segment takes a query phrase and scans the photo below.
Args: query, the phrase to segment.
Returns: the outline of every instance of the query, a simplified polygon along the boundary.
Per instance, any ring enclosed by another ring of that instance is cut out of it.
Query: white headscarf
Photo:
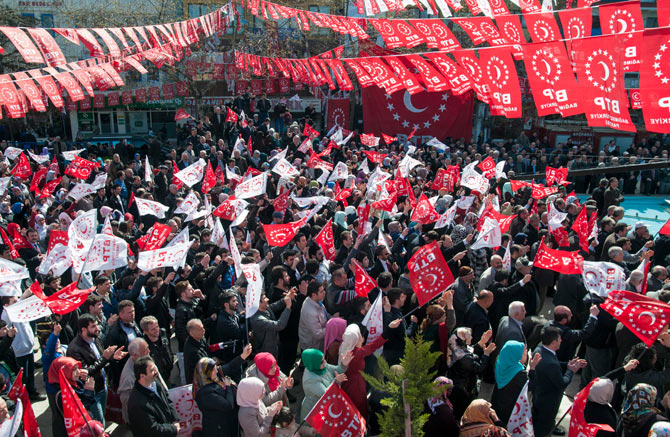
[[[342,356],[344,356],[350,351],[352,351],[356,348],[361,337],[360,329],[357,324],[351,324],[346,327],[344,334],[342,336],[342,342],[340,346],[340,352],[338,360],[338,364],[341,364]]]
[[[237,403],[240,407],[245,407],[256,408],[260,410],[265,410],[265,406],[261,400],[265,392],[265,384],[258,377],[249,377],[241,380],[239,384],[236,397]]]

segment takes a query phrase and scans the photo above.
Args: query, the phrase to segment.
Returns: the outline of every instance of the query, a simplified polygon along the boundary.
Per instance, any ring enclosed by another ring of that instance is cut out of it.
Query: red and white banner
[[[376,281],[371,277],[367,273],[363,267],[356,260],[352,260],[351,265],[353,269],[355,284],[355,289],[357,296],[362,297],[367,297],[372,289],[378,286]]]
[[[560,185],[567,180],[569,169],[564,167],[557,168],[549,167],[549,165],[546,169],[546,185],[550,186],[554,184],[554,182]]]
[[[616,290],[611,292],[603,304],[600,305],[601,309],[605,310],[635,334],[648,346],[652,345],[661,332],[665,331],[670,321],[670,305],[664,303],[656,299],[650,298],[640,294],[623,290]]]
[[[80,213],[69,226],[68,231],[68,246],[72,256],[74,270],[80,273],[86,258],[88,249],[92,243],[97,231],[97,209],[92,209],[84,213]]]
[[[201,181],[204,175],[206,163],[203,159],[199,159],[198,161],[192,164],[180,171],[174,174],[174,177],[178,179],[182,182],[189,187],[191,187]]]
[[[551,249],[546,246],[543,239],[538,248],[533,263],[534,267],[546,269],[565,274],[580,274],[584,271],[583,267],[584,259],[577,251],[566,251]]]
[[[622,43],[624,36],[620,35],[593,37],[572,41],[573,61],[576,67],[582,102],[589,126],[600,127],[609,127],[614,129],[635,132],[636,129],[631,120],[628,110],[628,99],[625,91],[622,67],[623,52]]]
[[[297,232],[304,224],[303,220],[283,224],[271,224],[267,225],[263,224],[263,228],[269,245],[271,246],[282,247],[289,243],[293,239]]]
[[[162,204],[160,202],[148,200],[136,197],[135,202],[137,205],[140,216],[147,215],[152,215],[158,218],[165,218],[165,214],[169,209],[169,207]]]
[[[280,177],[291,178],[298,175],[300,172],[289,162],[283,158],[278,160],[272,169],[272,171],[280,176]]]
[[[539,43],[561,40],[561,34],[553,15],[553,13],[548,12],[546,13],[540,13],[524,14],[524,18],[526,22],[527,29],[534,43]]]
[[[622,268],[614,263],[606,262],[598,262],[584,261],[584,270],[582,274],[585,287],[589,291],[597,294],[602,297],[606,297],[614,290],[625,289],[626,276]]]
[[[44,61],[40,53],[28,36],[19,28],[13,27],[0,27],[0,29],[20,53],[26,63],[32,63],[43,64]]]
[[[622,55],[623,72],[630,72],[639,71],[640,66],[641,46],[642,35],[640,31],[644,30],[644,24],[639,1],[627,1],[608,4],[598,6],[600,22],[603,34],[624,34],[621,39],[623,56]]]
[[[582,38],[591,36],[592,28],[592,12],[591,8],[581,8],[577,9],[571,9],[559,10],[558,13],[565,36],[565,38],[572,39]]]
[[[670,54],[667,48],[670,44],[670,28],[665,28],[644,30],[641,44],[642,50],[641,56],[639,102],[642,107],[645,121],[645,126],[650,132],[670,133],[670,92],[669,88],[670,80],[670,65],[668,61]],[[633,100],[633,90],[631,90],[631,100]]]
[[[328,436],[339,436],[364,437],[366,429],[366,421],[344,391],[340,389],[338,384],[333,382],[306,417],[305,421],[321,435]]]
[[[77,288],[77,282],[73,282],[45,299],[44,301],[52,313],[63,315],[69,313],[80,307],[85,301],[93,290],[94,288],[83,290]]]
[[[267,172],[264,172],[259,175],[248,179],[240,183],[235,189],[235,197],[238,199],[244,199],[251,198],[265,194],[267,189],[267,179],[268,175]]]
[[[20,153],[18,159],[17,163],[13,169],[10,172],[13,176],[22,179],[27,179],[33,174],[30,167],[30,163],[28,159],[24,153]]]
[[[517,399],[506,428],[512,437],[513,436],[526,437],[534,435],[532,415],[530,405],[528,394],[528,389],[529,383],[526,382]]]
[[[383,293],[380,292],[363,319],[362,323],[368,330],[368,334],[366,344],[370,344],[383,333],[383,302],[382,304]]]
[[[82,272],[110,270],[128,265],[128,244],[121,238],[112,235],[98,234],[95,237],[93,242],[90,247]]]
[[[315,238],[315,242],[320,246],[323,252],[325,258],[330,261],[335,258],[336,252],[334,244],[334,240],[332,222],[332,217],[326,224]]]
[[[454,281],[453,276],[436,242],[431,243],[423,246],[410,258],[408,264],[410,283],[416,295],[419,306],[422,306],[437,295],[445,291]]]
[[[84,180],[88,179],[90,175],[93,168],[99,168],[101,163],[87,160],[82,158],[78,156],[74,156],[73,161],[67,166],[65,170],[65,174],[80,179]]]
[[[247,317],[251,317],[256,313],[258,309],[263,288],[263,277],[260,271],[260,268],[258,264],[242,264],[241,267],[243,273],[248,284],[247,290],[247,294],[245,297],[245,308]],[[231,240],[231,248],[235,241]]]
[[[142,271],[150,271],[157,268],[167,267],[182,266],[192,242],[188,242],[189,243],[176,244],[172,246],[168,246],[164,248],[151,251],[143,251],[139,253],[137,265]]]
[[[51,270],[52,276],[60,276],[73,264],[72,255],[67,244],[58,243],[49,250],[46,257],[42,261],[38,267],[37,272],[44,275],[48,274]]]
[[[434,222],[438,220],[440,216],[437,212],[424,193],[422,193],[419,199],[415,208],[413,209],[411,217],[411,221],[422,224],[429,224]]]
[[[61,399],[64,421],[68,437],[78,437],[82,427],[87,426],[86,424],[91,421],[91,417],[83,405],[64,374],[64,367],[59,368],[59,380]]]
[[[158,249],[163,246],[172,230],[171,226],[156,222],[147,232],[144,236],[137,240],[138,248],[145,250],[153,250]]]
[[[328,99],[327,102],[326,131],[328,131],[335,126],[339,126],[343,128],[347,128],[349,127],[350,99]]]
[[[202,414],[193,398],[192,384],[186,385],[169,389],[169,397],[179,416],[180,431],[177,435],[180,437],[186,437],[191,435],[196,431],[202,429]]]
[[[595,378],[583,389],[575,396],[571,412],[571,418],[569,428],[569,437],[595,437],[601,429],[604,432],[614,433],[614,431],[610,425],[605,424],[589,423],[585,420],[584,413],[586,404],[591,388],[595,382],[599,381],[599,378]]]
[[[470,247],[470,249],[489,248],[496,248],[500,246],[502,234],[498,221],[491,216],[485,216],[482,225],[478,230],[479,233],[477,239]]]

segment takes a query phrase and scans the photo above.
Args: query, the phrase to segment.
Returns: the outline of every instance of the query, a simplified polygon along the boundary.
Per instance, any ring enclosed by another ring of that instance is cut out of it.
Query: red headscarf
[[[275,391],[280,385],[279,374],[280,373],[278,367],[277,368],[274,375],[269,374],[273,366],[276,366],[276,360],[274,356],[269,353],[263,352],[257,354],[254,359],[255,364],[258,369],[264,376],[268,378],[268,385],[271,391]]]
[[[62,367],[65,378],[72,384],[76,384],[76,381],[72,379],[72,373],[75,367],[81,369],[81,363],[73,358],[69,357],[59,357],[54,360],[49,368],[48,373],[48,383],[59,385],[59,371]]]

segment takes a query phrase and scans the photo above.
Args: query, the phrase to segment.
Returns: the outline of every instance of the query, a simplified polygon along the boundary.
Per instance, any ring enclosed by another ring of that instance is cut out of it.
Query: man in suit
[[[388,272],[392,274],[396,279],[398,272],[399,268],[397,264],[391,258],[391,253],[387,247],[382,245],[378,245],[375,251],[375,255],[376,259],[372,270],[370,274],[372,278],[376,278],[383,272]]]
[[[526,343],[526,338],[524,333],[522,324],[526,314],[525,306],[523,302],[515,301],[509,304],[508,316],[503,317],[500,321],[495,340],[496,345],[501,349],[507,341],[514,340],[524,343]]]
[[[483,290],[488,289],[489,286],[495,282],[495,278],[496,272],[501,270],[503,266],[503,261],[501,255],[492,255],[490,259],[490,267],[485,270],[480,279],[479,284],[479,291]]]
[[[128,349],[129,343],[136,338],[142,338],[142,333],[135,323],[135,308],[133,302],[129,300],[122,300],[118,306],[119,321],[111,326],[105,338],[105,347],[114,345]],[[111,365],[111,386],[115,388],[118,386],[122,370],[126,363],[127,358]]]
[[[469,305],[465,315],[464,322],[465,326],[472,329],[472,342],[477,343],[483,334],[491,328],[488,313],[488,309],[492,304],[494,300],[493,293],[487,290],[482,290],[473,302]]]
[[[559,328],[553,327],[547,327],[542,330],[541,339],[542,344],[535,349],[535,353],[539,353],[542,358],[535,371],[536,376],[532,386],[532,398],[533,402],[532,413],[535,437],[545,437],[551,434],[554,427],[554,420],[559,408],[564,390],[570,383],[575,372],[586,366],[586,361],[581,359],[572,359],[567,364],[567,370],[564,371],[556,355],[561,345],[561,332]],[[565,435],[565,431],[558,428],[552,432],[556,435]]]
[[[88,375],[95,379],[94,395],[95,403],[90,407],[89,411],[94,419],[99,421],[104,425],[104,415],[106,408],[107,393],[106,382],[106,373],[105,368],[110,362],[120,360],[126,357],[127,353],[123,351],[123,347],[112,345],[102,351],[98,337],[100,332],[98,324],[93,316],[89,314],[85,314],[78,318],[79,333],[69,345],[67,351],[67,356],[74,358],[82,363],[82,368],[88,370]]]
[[[449,288],[454,290],[454,306],[457,322],[457,326],[463,326],[463,322],[468,305],[473,302],[474,292],[474,288],[472,283],[474,279],[474,272],[472,268],[468,266],[461,266],[458,272],[458,277],[455,281]]]
[[[211,117],[212,127],[212,132],[215,136],[217,140],[223,138],[224,128],[226,116],[222,113],[221,108],[219,106],[215,107],[213,116]]]

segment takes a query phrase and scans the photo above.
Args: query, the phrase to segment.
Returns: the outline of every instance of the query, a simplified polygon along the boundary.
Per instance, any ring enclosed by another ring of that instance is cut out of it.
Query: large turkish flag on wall
[[[350,99],[328,99],[327,106],[328,107],[327,114],[326,131],[330,131],[333,126],[337,125],[348,130],[349,124]]]
[[[362,89],[364,128],[365,132],[381,136],[382,132],[394,136],[401,134],[408,135],[414,128],[416,136],[428,136],[443,139],[447,137],[471,139],[473,118],[474,96],[472,92],[456,96],[448,92],[429,92],[423,91],[413,95],[403,89],[388,96],[381,88],[373,85]]]

